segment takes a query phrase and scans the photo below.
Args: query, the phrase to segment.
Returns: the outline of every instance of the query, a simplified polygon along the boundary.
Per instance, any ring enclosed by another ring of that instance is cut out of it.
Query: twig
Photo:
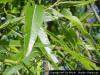
[[[64,54],[66,55],[63,57],[61,62],[57,64],[59,65],[57,66],[60,66],[63,62],[65,59],[67,55],[68,57],[68,54]]]
[[[47,10],[53,8],[56,4],[57,6],[57,3],[61,0],[57,0],[55,3],[45,10]]]
[[[100,25],[100,18],[94,7],[94,3],[95,2],[91,3],[91,7],[99,23]]]

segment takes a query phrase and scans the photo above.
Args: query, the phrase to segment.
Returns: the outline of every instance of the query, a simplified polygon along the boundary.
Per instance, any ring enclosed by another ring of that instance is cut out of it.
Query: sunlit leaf
[[[42,26],[43,20],[43,18],[44,6],[40,5],[35,5],[35,4],[32,6],[28,3],[26,7],[26,11],[25,15],[26,13],[25,20],[25,38],[24,43],[25,41],[24,45],[25,43],[25,49],[26,55],[27,57],[30,53],[35,42],[37,38],[37,35],[39,31],[41,26]]]
[[[18,65],[14,66],[7,68],[5,72],[4,71],[4,75],[11,75],[17,73],[19,69],[20,70],[23,66],[21,65]]]

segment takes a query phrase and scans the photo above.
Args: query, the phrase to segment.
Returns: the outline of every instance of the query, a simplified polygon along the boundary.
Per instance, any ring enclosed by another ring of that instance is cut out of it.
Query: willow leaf
[[[26,7],[25,21],[25,38],[24,42],[26,43],[24,43],[25,47],[25,52],[27,57],[30,53],[35,42],[37,38],[38,31],[39,31],[43,21],[43,16],[44,6],[40,5],[35,5],[34,3],[32,7],[29,3],[28,3]]]
[[[60,2],[57,4],[55,5],[64,5],[71,6],[74,5],[72,6],[82,5],[86,5],[92,2],[97,1],[95,0],[91,0],[87,1],[68,1]]]
[[[8,26],[17,22],[22,21],[24,17],[20,17],[16,18],[13,18],[13,19],[9,21],[9,20],[4,23],[5,24],[0,25],[0,30],[7,27]]]
[[[0,46],[10,46],[21,47],[21,42],[18,40],[0,40]]]
[[[76,27],[80,30],[82,30],[80,31],[84,33],[84,28],[82,24],[78,18],[76,16],[68,15],[67,16],[62,14],[54,9],[52,9],[52,12],[54,16],[59,18],[63,17],[73,22]],[[66,12],[70,13],[68,12],[71,12],[67,10]]]
[[[11,2],[13,0],[0,0],[0,4],[1,3]]]
[[[12,75],[17,72],[19,71],[17,70],[19,70],[24,66],[20,65],[15,65],[17,66],[14,66],[7,68],[3,75]]]
[[[45,30],[47,33],[51,38],[52,39],[61,45],[66,52],[67,52],[80,61],[80,62],[85,68],[89,70],[93,70],[93,68],[96,70],[100,69],[94,64],[94,63],[89,60],[84,56],[81,55],[81,53],[77,53],[77,52],[71,50],[66,44],[63,40],[61,40],[58,38],[52,33],[47,30]],[[86,64],[87,64],[87,65],[86,66]]]
[[[39,35],[40,39],[43,44],[50,44],[49,40],[47,36],[47,35],[42,28],[41,28],[38,35]],[[57,58],[53,55],[51,53],[51,48],[49,47],[44,47],[47,52],[55,63],[56,63],[58,62]]]

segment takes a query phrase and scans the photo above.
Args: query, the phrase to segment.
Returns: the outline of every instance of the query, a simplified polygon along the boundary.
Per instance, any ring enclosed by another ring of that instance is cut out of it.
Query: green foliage
[[[13,0],[0,0],[0,4],[1,3],[11,2]]]
[[[30,53],[35,42],[39,31],[41,26],[42,26],[43,20],[43,15],[44,7],[42,6],[33,4],[33,6],[31,6],[28,2],[26,9],[25,23],[26,24],[25,27],[25,41],[24,39],[25,45],[25,51],[27,51],[26,55],[27,57]]]
[[[91,12],[90,8],[91,8],[90,4],[97,0],[88,0],[90,1],[82,0],[78,1],[74,0],[75,1],[63,0],[58,0],[55,2],[51,0],[17,0],[19,1],[13,0],[0,0],[0,7],[1,5],[0,12],[0,74],[7,75],[12,75],[16,74],[25,75],[42,75],[42,72],[48,71],[48,69],[43,69],[46,67],[45,66],[50,69],[59,70],[100,70],[100,64],[98,64],[100,61],[100,25],[97,20],[95,16],[95,13]],[[43,64],[47,61],[48,61],[47,64]],[[67,67],[67,69],[65,68],[63,67]]]

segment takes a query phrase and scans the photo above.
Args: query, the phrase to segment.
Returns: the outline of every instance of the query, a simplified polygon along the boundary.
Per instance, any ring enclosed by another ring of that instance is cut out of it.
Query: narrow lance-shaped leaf
[[[61,44],[61,45],[66,52],[67,52],[80,61],[80,62],[85,68],[89,70],[93,70],[93,68],[96,70],[100,69],[93,63],[84,56],[81,55],[81,54],[74,51],[71,51],[70,49],[63,40],[61,40],[58,38],[52,33],[47,30],[44,31],[46,31],[49,36],[50,34],[51,39],[52,39],[60,44]],[[86,64],[87,64],[87,65],[86,66]]]
[[[70,15],[72,14],[65,16],[67,15],[64,15],[60,13],[54,9],[52,9],[52,14],[56,17],[60,18],[63,17],[73,22],[78,29],[82,31],[81,32],[85,33],[84,32],[84,28],[82,24],[79,19],[75,16]],[[67,10],[66,12],[70,13],[68,12],[71,12]]]
[[[19,71],[17,70],[19,70],[24,66],[20,65],[15,65],[17,66],[8,67],[4,73],[2,74],[5,75],[11,75],[17,72]]]
[[[9,20],[4,23],[5,24],[0,25],[0,30],[7,27],[8,26],[17,22],[22,21],[24,17],[18,17],[20,18],[15,18],[10,20],[9,22]]]
[[[72,54],[70,54],[80,61],[81,64],[88,70],[94,70],[92,69],[98,70],[99,68],[92,62],[84,56],[83,56],[79,53],[72,51]],[[66,44],[65,49],[67,49],[67,45]],[[63,41],[63,43],[64,43],[64,42]],[[86,66],[86,64],[87,64],[87,65]]]
[[[57,4],[55,5],[62,5],[73,6],[71,5],[75,6],[82,5],[86,5],[95,1],[97,0],[90,0],[88,1],[68,1],[60,2]]]
[[[38,35],[40,39],[43,44],[50,44],[49,40],[47,36],[47,35],[42,28],[41,28]],[[54,56],[56,55],[51,54],[51,50],[53,50],[49,47],[44,47],[44,48],[50,57],[53,61],[55,63],[59,62],[58,61],[56,57]],[[53,69],[53,68],[49,66],[49,70]],[[48,65],[50,65],[49,62]]]
[[[11,2],[13,0],[0,0],[0,4],[1,3]]]
[[[36,40],[38,32],[39,31],[43,21],[43,16],[44,6],[40,5],[35,5],[35,4],[32,6],[28,3],[26,7],[25,20],[25,41],[24,39],[25,44],[24,42],[26,56],[28,56],[29,55]]]
[[[43,44],[50,44],[49,40],[47,36],[47,35],[42,28],[41,28],[38,35],[39,35],[39,37]],[[58,61],[55,56],[51,54],[51,48],[49,47],[44,47],[47,52],[51,57],[54,62],[57,63]]]
[[[1,47],[6,46],[10,46],[21,47],[21,42],[18,40],[0,40],[0,46],[3,46]]]

